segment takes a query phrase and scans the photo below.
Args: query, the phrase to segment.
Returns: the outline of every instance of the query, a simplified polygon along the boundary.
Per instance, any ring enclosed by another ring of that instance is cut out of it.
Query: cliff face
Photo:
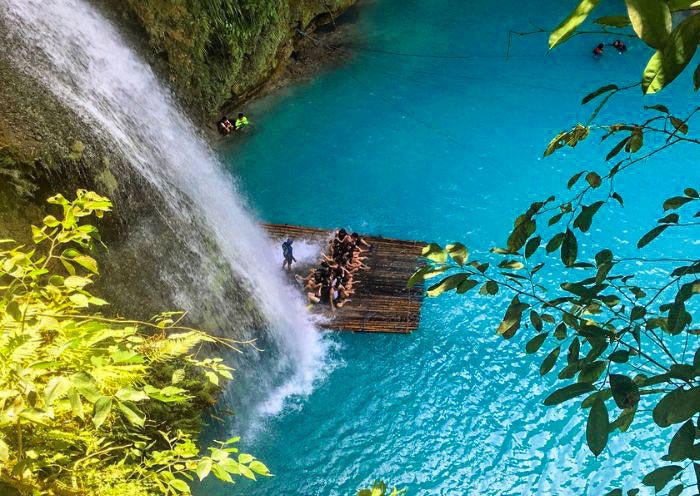
[[[330,22],[356,0],[91,0],[113,16],[113,20],[124,27],[160,74],[169,80],[170,86],[197,120],[210,120],[225,104],[237,104],[252,97],[284,67],[300,37],[298,30],[311,31],[318,25]],[[113,155],[109,144],[105,142],[69,108],[56,101],[49,92],[14,67],[9,58],[12,48],[8,39],[0,34],[0,223],[6,232],[18,235],[11,226],[16,219],[22,227],[19,213],[33,204],[43,205],[43,199],[58,191],[69,191],[78,187],[94,188],[106,195],[115,196],[125,185],[117,183],[115,176],[124,182],[123,176],[113,173],[116,163],[123,163],[126,158]]]
[[[293,51],[294,40],[299,38],[298,30],[313,30],[316,25],[331,22],[333,18],[352,4],[355,0],[112,0],[110,5],[140,27],[160,64],[165,66],[165,71],[172,87],[182,100],[198,117],[211,118],[227,103],[236,103],[251,97],[282,67]]]

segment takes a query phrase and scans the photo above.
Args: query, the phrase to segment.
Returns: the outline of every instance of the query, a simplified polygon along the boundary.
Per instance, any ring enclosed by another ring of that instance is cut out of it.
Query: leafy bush
[[[270,476],[266,466],[249,454],[238,453],[236,437],[207,447],[204,455],[194,441],[193,433],[173,428],[170,421],[158,417],[159,405],[177,405],[192,399],[192,391],[184,387],[186,368],[197,370],[209,381],[218,385],[220,378],[231,379],[231,369],[218,358],[199,358],[193,351],[204,343],[222,342],[202,332],[182,326],[182,313],[164,312],[148,323],[104,316],[95,310],[108,303],[87,291],[99,269],[91,253],[100,236],[95,226],[80,223],[87,216],[101,217],[112,208],[109,199],[80,189],[74,202],[58,194],[47,201],[63,210],[61,216],[46,215],[41,227],[32,226],[34,247],[18,246],[12,240],[0,239],[0,491],[11,487],[20,494],[85,495],[138,495],[190,493],[188,482],[212,474],[231,484],[234,477]],[[154,369],[164,370],[176,363],[168,384],[153,384]]]
[[[648,60],[639,82],[625,86],[608,83],[583,97],[581,104],[597,103],[585,124],[578,123],[554,137],[544,151],[545,158],[566,147],[575,148],[591,136],[600,135],[602,141],[613,138],[604,159],[572,174],[563,193],[533,203],[517,217],[504,246],[491,248],[496,257],[473,259],[461,242],[442,246],[431,242],[422,253],[427,263],[410,278],[409,285],[426,282],[428,297],[450,292],[488,296],[507,293],[509,303],[495,332],[511,340],[522,327],[529,327],[531,335],[525,346],[526,354],[540,354],[539,375],[557,373],[557,388],[543,400],[547,407],[580,400],[581,413],[586,416],[585,441],[596,458],[606,449],[610,438],[631,431],[636,417],[644,416],[655,422],[654,435],[667,441],[667,452],[661,459],[665,463],[641,477],[641,484],[658,492],[669,486],[669,495],[697,494],[700,489],[700,362],[697,296],[700,292],[700,259],[690,254],[679,257],[651,257],[642,252],[624,256],[631,241],[640,251],[664,233],[698,227],[700,193],[692,184],[661,204],[663,215],[640,239],[622,239],[628,231],[617,232],[618,226],[595,216],[606,209],[624,207],[624,199],[617,189],[620,177],[647,166],[651,159],[672,146],[700,144],[700,136],[691,134],[700,106],[678,115],[662,104],[646,105],[643,120],[620,120],[598,124],[602,108],[609,108],[617,95],[639,88],[645,95],[660,92],[687,69],[700,41],[700,3],[696,0],[625,0],[626,14],[596,18],[593,30],[579,28],[600,0],[581,0],[575,10],[549,35],[550,49],[576,35],[591,34],[638,38],[656,51]],[[588,235],[588,246],[595,238],[597,230],[615,233],[615,241],[592,256],[579,249],[579,240]],[[700,91],[700,66],[693,71],[693,88]],[[624,488],[614,487],[607,496],[622,496]],[[639,494],[639,487],[627,488],[627,495]],[[679,180],[673,176],[659,181]],[[696,239],[693,232],[686,239]]]

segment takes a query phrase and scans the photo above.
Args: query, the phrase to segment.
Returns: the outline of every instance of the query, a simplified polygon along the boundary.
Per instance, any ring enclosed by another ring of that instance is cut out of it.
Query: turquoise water
[[[631,42],[627,56],[619,56],[610,48],[598,62],[589,55],[598,38],[577,38],[548,54],[544,35],[514,38],[508,60],[505,56],[508,29],[528,31],[533,25],[550,27],[569,10],[571,2],[504,2],[379,0],[363,4],[357,26],[359,48],[347,65],[259,103],[249,110],[255,124],[246,140],[231,144],[223,151],[251,204],[265,221],[326,227],[347,226],[362,232],[411,239],[465,242],[477,256],[504,242],[515,216],[533,201],[564,192],[567,179],[583,168],[600,170],[609,144],[590,143],[543,160],[542,151],[553,134],[588,116],[590,109],[579,106],[581,96],[608,82],[627,84],[638,79],[645,47]],[[336,345],[329,359],[334,368],[309,397],[295,399],[281,416],[262,419],[261,429],[244,446],[267,463],[276,477],[233,489],[216,486],[206,494],[295,495],[347,495],[376,477],[406,487],[414,495],[507,494],[601,494],[614,483],[632,487],[657,463],[672,432],[648,430],[649,418],[640,413],[630,434],[615,434],[597,461],[586,448],[577,403],[547,410],[541,404],[554,378],[540,379],[537,371],[545,349],[533,358],[523,353],[527,330],[508,343],[493,334],[504,307],[504,299],[449,297],[424,302],[420,329],[410,336],[328,335]],[[661,201],[690,185],[695,166],[689,151],[677,150],[651,161],[616,185],[625,200],[625,209],[613,206],[602,212],[591,233],[580,237],[583,253],[593,255],[600,246],[612,246],[621,253],[635,253],[634,242],[661,217]],[[618,116],[639,117],[644,104],[689,100],[688,81],[681,81],[661,98],[643,101],[637,92],[615,99]],[[698,247],[671,234],[648,246],[647,256],[689,254]],[[396,56],[372,50],[448,57]],[[654,274],[639,268],[640,278]]]

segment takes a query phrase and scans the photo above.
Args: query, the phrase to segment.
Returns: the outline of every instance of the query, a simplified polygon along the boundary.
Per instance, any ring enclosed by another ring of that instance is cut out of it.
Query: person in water
[[[239,130],[249,125],[250,123],[248,119],[245,115],[244,113],[239,113],[237,118],[235,122],[235,130]]]
[[[600,58],[603,54],[604,44],[600,43],[599,43],[592,51],[594,58]]]
[[[297,262],[293,254],[293,250],[292,245],[293,241],[291,238],[287,238],[287,240],[282,243],[282,248],[284,259],[282,267],[288,269],[286,270],[291,270],[291,266],[293,262]]]
[[[235,130],[234,125],[228,118],[227,116],[223,116],[221,120],[218,123],[219,132],[224,135],[226,135]]]
[[[623,54],[627,49],[625,43],[620,40],[616,40],[610,45],[612,46],[619,52],[617,53]]]

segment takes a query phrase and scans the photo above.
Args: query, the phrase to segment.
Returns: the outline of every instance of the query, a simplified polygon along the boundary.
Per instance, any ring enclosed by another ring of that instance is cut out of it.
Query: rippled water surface
[[[514,37],[507,60],[508,30],[530,31],[535,26],[552,27],[573,2],[498,2],[454,1],[379,0],[362,5],[357,26],[359,48],[348,65],[259,103],[249,111],[255,124],[246,140],[232,144],[223,152],[255,208],[266,221],[326,227],[345,226],[371,234],[445,242],[462,239],[477,256],[504,242],[515,215],[537,199],[564,192],[567,178],[584,168],[598,168],[609,144],[592,143],[542,160],[542,151],[553,134],[586,117],[591,109],[579,105],[582,96],[608,81],[626,84],[638,78],[647,49],[633,42],[624,57],[607,48],[602,60],[592,60],[590,50],[600,39],[580,37],[547,54],[545,36]],[[578,404],[546,410],[541,404],[553,381],[539,379],[538,366],[549,344],[533,358],[523,353],[527,330],[508,343],[493,335],[505,303],[504,299],[449,297],[424,302],[420,330],[409,336],[337,334],[327,337],[339,345],[328,359],[335,368],[308,398],[299,399],[279,416],[263,419],[261,431],[245,446],[269,464],[276,477],[233,489],[216,487],[209,494],[347,495],[375,477],[405,486],[415,495],[506,494],[603,494],[611,481],[631,488],[658,459],[671,431],[659,437],[646,429],[647,419],[643,414],[627,436],[614,435],[598,461],[585,448]],[[625,209],[613,206],[603,212],[590,234],[580,236],[581,251],[590,256],[602,245],[632,254],[634,242],[661,216],[660,202],[691,184],[695,166],[688,152],[678,150],[650,162],[615,185],[625,198]],[[616,107],[603,117],[639,118],[644,104],[689,101],[689,83],[683,80],[659,99],[643,101],[637,91],[614,100]],[[647,255],[690,253],[697,246],[670,235],[650,245]],[[401,56],[385,52],[449,57]],[[640,269],[639,278],[654,275]]]

